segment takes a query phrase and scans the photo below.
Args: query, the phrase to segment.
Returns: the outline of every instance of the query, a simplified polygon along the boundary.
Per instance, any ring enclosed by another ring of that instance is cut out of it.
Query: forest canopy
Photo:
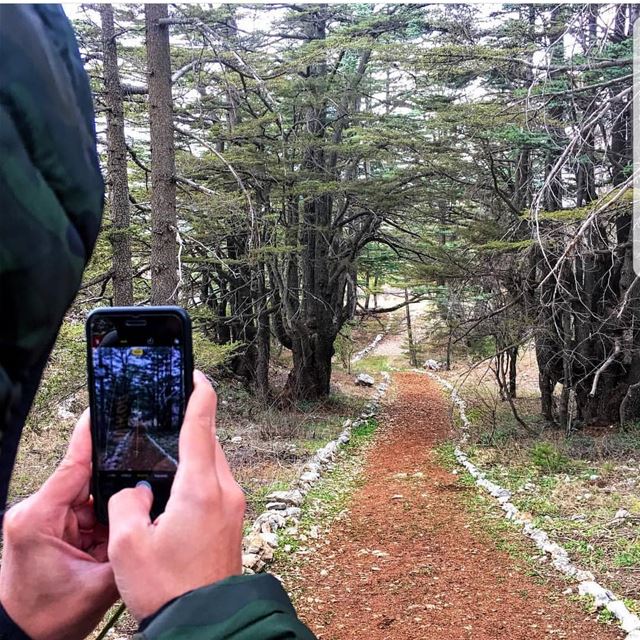
[[[640,291],[632,266],[632,29],[639,7],[628,4],[268,4],[252,5],[84,5],[72,18],[94,93],[99,144],[108,188],[104,228],[75,308],[83,310],[99,304],[182,304],[192,315],[201,341],[225,354],[232,370],[265,399],[275,392],[269,376],[272,348],[290,351],[290,374],[280,397],[291,402],[328,396],[336,342],[353,319],[389,312],[369,299],[386,284],[408,289],[407,300],[428,299],[434,304],[443,328],[446,363],[460,344],[492,361],[504,401],[517,395],[517,354],[532,346],[538,362],[542,413],[548,421],[569,429],[589,424],[640,420]]]

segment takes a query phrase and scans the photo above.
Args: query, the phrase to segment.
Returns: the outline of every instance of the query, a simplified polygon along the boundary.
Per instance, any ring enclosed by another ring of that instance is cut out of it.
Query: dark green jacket
[[[291,639],[312,640],[316,638],[297,617],[289,598],[276,578],[266,573],[252,576],[236,576],[186,594],[170,603],[149,619],[144,621],[134,639],[139,640],[275,640]]]
[[[70,24],[59,5],[0,5],[0,519],[6,503],[8,486],[22,428],[63,317],[77,291],[99,229],[103,204],[103,184],[96,151],[94,119],[90,90]],[[137,638],[148,640],[217,640],[225,638],[236,640],[312,639],[312,633],[299,621],[284,590],[273,576],[261,575],[232,578],[189,593],[169,603],[141,625]],[[0,606],[0,640],[29,640],[26,636]]]
[[[90,256],[99,229],[103,204],[103,183],[97,159],[91,94],[72,30],[60,6],[0,5],[0,519],[6,503],[8,486],[23,425],[60,324],[79,287],[83,270]]]

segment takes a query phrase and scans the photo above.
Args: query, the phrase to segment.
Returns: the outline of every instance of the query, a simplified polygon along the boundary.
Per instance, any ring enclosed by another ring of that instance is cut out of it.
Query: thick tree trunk
[[[158,22],[168,18],[168,5],[158,4],[146,4],[145,9],[151,157],[151,224],[152,228],[151,251],[151,304],[174,304],[178,299],[178,256],[175,169],[175,155],[171,82],[171,67],[168,25]]]
[[[128,178],[127,171],[127,153],[124,129],[123,94],[119,76],[113,8],[111,4],[100,5],[102,30],[104,98],[107,109],[107,186],[112,225],[109,237],[112,247],[112,260],[113,304],[117,306],[132,305],[134,301],[133,292],[131,251],[129,231],[130,221]]]
[[[293,400],[316,400],[328,396],[330,391],[331,371],[331,360],[334,354],[333,342],[336,336],[318,334],[303,338],[293,338],[293,366],[287,382],[287,395]]]
[[[273,322],[275,334],[292,349],[294,363],[285,392],[290,399],[319,399],[329,394],[333,343],[343,324],[354,315],[356,299],[356,256],[377,229],[377,219],[356,223],[363,225],[361,234],[356,227],[353,234],[345,234],[342,221],[349,204],[340,188],[319,191],[313,186],[297,203],[293,198],[285,203],[287,245],[297,248],[292,254],[272,258],[276,266],[270,265],[273,284],[278,290],[275,300],[279,317]],[[360,55],[353,77],[337,104],[325,92],[328,75],[326,58],[321,57],[310,63],[305,72],[304,106],[298,119],[301,137],[305,143],[298,169],[310,185],[333,181],[337,186],[351,167],[339,165],[339,148],[345,128],[349,126],[351,113],[357,112],[360,101],[357,88],[365,73],[371,52],[365,49]],[[326,25],[330,17],[327,5],[310,5],[304,21],[305,41],[320,42],[326,38]],[[336,114],[328,117],[329,104],[336,107]]]

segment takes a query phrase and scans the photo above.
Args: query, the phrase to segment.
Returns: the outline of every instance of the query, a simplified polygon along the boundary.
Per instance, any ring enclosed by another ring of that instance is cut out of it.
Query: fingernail
[[[149,491],[153,492],[152,488],[149,482],[142,480],[143,481],[139,481],[136,485],[136,488],[141,487],[146,487]]]

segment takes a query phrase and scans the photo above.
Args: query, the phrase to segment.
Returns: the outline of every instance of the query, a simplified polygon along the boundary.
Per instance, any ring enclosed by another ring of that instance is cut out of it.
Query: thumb
[[[75,506],[85,503],[89,497],[89,489],[91,474],[91,441],[89,411],[83,413],[74,430],[65,456],[61,463],[52,475],[35,495],[47,505]]]
[[[113,548],[118,549],[122,543],[130,544],[140,536],[144,536],[151,524],[150,513],[153,501],[153,495],[150,485],[146,482],[142,481],[134,488],[123,489],[111,497],[108,504],[109,524],[109,556],[111,557]]]

